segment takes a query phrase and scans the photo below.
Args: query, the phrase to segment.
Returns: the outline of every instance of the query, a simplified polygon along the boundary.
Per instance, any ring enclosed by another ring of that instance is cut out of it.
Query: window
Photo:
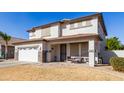
[[[78,27],[82,27],[82,25],[83,27],[82,22],[78,22]]]
[[[39,48],[37,47],[32,48],[35,49],[35,50]]]
[[[33,48],[31,47],[27,48],[30,50]]]
[[[70,29],[77,29],[83,27],[91,26],[92,24],[91,25],[91,20],[86,20],[88,21],[82,21],[75,23],[70,24]]]
[[[45,28],[43,29],[42,30],[41,34],[44,38],[46,36],[50,36],[50,28]]]
[[[71,24],[70,25],[70,29],[73,29],[75,27],[74,24],[75,23]]]
[[[87,21],[86,22],[86,26],[90,26],[91,25],[91,21],[89,20]]]

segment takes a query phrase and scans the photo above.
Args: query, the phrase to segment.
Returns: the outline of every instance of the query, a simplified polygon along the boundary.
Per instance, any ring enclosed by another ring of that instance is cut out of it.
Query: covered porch
[[[89,57],[88,52],[88,42],[80,42],[78,43],[73,43],[61,44],[57,44],[51,45],[51,50],[52,48],[51,53],[51,61],[55,62],[56,61],[68,61],[69,58],[74,57]]]
[[[90,64],[88,65],[94,67],[98,62],[99,45],[99,42],[97,38],[87,37],[83,38],[85,39],[77,38],[68,39],[58,40],[52,40],[52,42],[47,43],[47,51],[48,51],[46,55],[46,61],[49,62],[66,62],[70,61],[67,59],[76,57],[81,58],[88,58],[88,62],[84,62],[84,63]]]

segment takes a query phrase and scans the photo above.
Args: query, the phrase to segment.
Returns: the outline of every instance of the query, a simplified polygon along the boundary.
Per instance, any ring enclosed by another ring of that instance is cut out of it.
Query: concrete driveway
[[[30,64],[32,63],[22,62],[21,62],[10,60],[5,61],[7,60],[0,62],[0,68],[6,67],[10,67],[18,65],[23,65]]]

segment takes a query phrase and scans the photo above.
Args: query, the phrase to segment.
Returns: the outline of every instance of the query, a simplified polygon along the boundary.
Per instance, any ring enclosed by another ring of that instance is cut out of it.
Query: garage
[[[19,51],[18,50],[19,55],[18,58],[19,56],[18,60],[20,61],[31,62],[38,62],[38,47],[23,47],[18,49]]]

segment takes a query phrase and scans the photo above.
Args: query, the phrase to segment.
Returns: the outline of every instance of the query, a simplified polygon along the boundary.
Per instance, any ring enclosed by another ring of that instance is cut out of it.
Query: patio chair
[[[72,62],[75,63],[82,63],[82,58],[78,57],[76,57],[72,59]]]

